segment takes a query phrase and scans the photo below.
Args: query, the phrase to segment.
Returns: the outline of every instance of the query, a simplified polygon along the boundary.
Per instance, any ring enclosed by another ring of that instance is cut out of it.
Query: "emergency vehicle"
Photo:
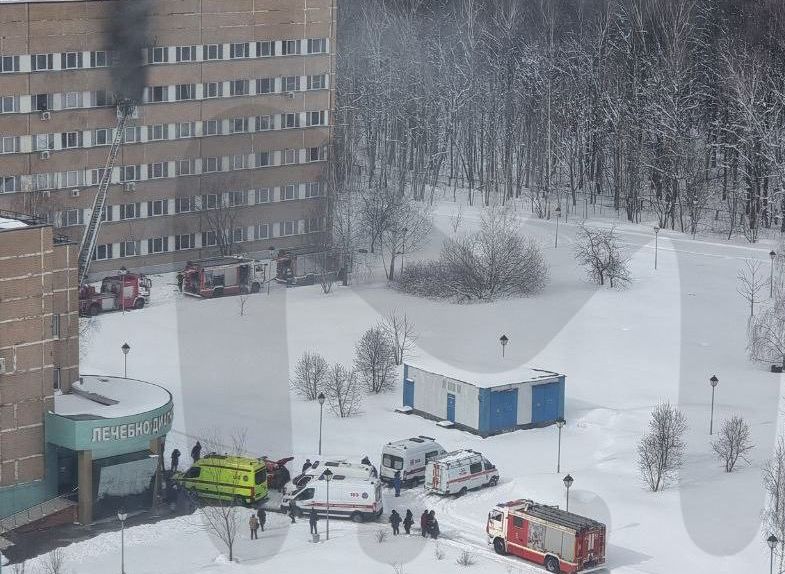
[[[267,472],[265,460],[247,457],[223,455],[211,453],[196,461],[185,473],[175,473],[174,478],[184,489],[195,493],[201,497],[232,501],[237,504],[252,504],[268,497]]]
[[[102,280],[100,292],[97,292],[94,286],[85,284],[80,287],[79,294],[79,310],[81,315],[94,316],[102,312],[124,310],[141,309],[149,302],[150,296],[151,282],[149,278],[142,274],[127,273],[123,275],[109,276]]]
[[[383,447],[380,474],[381,480],[387,483],[392,483],[396,472],[400,472],[401,480],[403,485],[410,485],[420,480],[424,479],[426,466],[429,461],[445,453],[445,449],[436,442],[434,438],[421,435],[420,436],[388,443]]]
[[[182,272],[182,290],[184,294],[205,298],[260,292],[266,279],[266,265],[255,260],[234,256],[209,258],[195,261],[188,261]]]
[[[284,466],[295,458],[293,457],[287,457],[282,459],[274,460],[264,456],[262,458],[266,466],[267,474],[267,483],[269,489],[282,490],[289,481],[290,477],[289,470]]]
[[[557,507],[536,503],[530,500],[521,499],[499,504],[489,512],[486,530],[489,542],[498,554],[510,554],[545,566],[548,572],[566,574],[582,573],[601,567],[605,562],[606,538],[606,526],[600,522],[562,510]]]
[[[322,462],[317,460],[313,463],[311,468],[296,477],[283,488],[284,495],[297,491],[303,487],[309,482],[315,478],[321,479],[324,472],[329,468],[334,475],[340,475],[349,478],[371,479],[375,477],[371,466],[357,463],[353,463],[342,460],[330,460]]]
[[[329,500],[328,495],[328,482],[323,475],[316,480],[312,480],[292,495],[285,495],[282,500],[281,507],[282,512],[289,512],[292,498],[298,515],[302,516],[308,514],[313,507],[320,516],[327,516],[329,502],[329,517],[337,517],[348,518],[355,522],[361,522],[377,519],[383,511],[381,482],[376,479],[366,479],[352,478],[335,472],[329,482]]]
[[[461,496],[470,490],[498,484],[499,473],[495,466],[479,453],[472,450],[458,450],[437,457],[427,463],[425,473],[425,488],[427,492],[443,495],[451,495]]]

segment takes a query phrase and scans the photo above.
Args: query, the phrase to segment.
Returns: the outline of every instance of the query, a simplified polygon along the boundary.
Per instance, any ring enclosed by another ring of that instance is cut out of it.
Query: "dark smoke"
[[[124,0],[117,3],[116,8],[111,12],[109,25],[110,43],[110,49],[112,53],[112,86],[115,97],[118,101],[130,99],[135,102],[141,101],[146,78],[146,69],[142,50],[149,46],[149,33],[148,22],[151,11],[151,0]]]

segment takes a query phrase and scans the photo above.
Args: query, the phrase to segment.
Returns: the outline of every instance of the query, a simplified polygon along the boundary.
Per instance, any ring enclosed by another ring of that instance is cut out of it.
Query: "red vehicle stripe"
[[[456,479],[448,480],[448,484],[464,481],[482,475],[493,474],[494,470],[484,471],[464,476]]]

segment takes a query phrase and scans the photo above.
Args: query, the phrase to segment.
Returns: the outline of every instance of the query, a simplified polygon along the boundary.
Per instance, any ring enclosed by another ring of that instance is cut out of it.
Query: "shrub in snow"
[[[461,552],[461,553],[456,560],[456,563],[461,566],[466,567],[471,566],[475,564],[475,560],[472,554],[465,550]]]
[[[363,396],[361,390],[361,384],[357,372],[353,369],[348,369],[340,364],[335,364],[326,375],[324,390],[329,407],[335,415],[344,418],[359,414],[361,409]]]
[[[45,574],[64,574],[66,571],[65,551],[61,548],[56,548],[47,554],[43,562],[42,568]]]
[[[412,349],[416,340],[416,333],[414,329],[414,325],[405,312],[401,314],[397,309],[393,309],[385,317],[383,322],[379,325],[386,334],[393,345],[395,365],[401,365],[409,351]]]
[[[355,368],[365,385],[368,392],[373,393],[379,393],[389,391],[394,387],[395,366],[395,354],[394,345],[384,330],[377,326],[366,331],[356,345],[355,354]]]
[[[665,488],[667,482],[673,479],[681,465],[686,444],[684,438],[687,428],[685,415],[680,411],[668,403],[662,403],[652,412],[648,431],[642,438],[638,446],[638,459],[639,471],[643,480],[652,491],[656,492]]]
[[[394,574],[404,574],[404,565],[400,563],[394,563],[396,564],[392,564],[392,566]]]
[[[735,466],[739,458],[749,463],[745,456],[754,446],[751,441],[749,425],[740,417],[735,416],[730,419],[724,421],[716,439],[712,444],[713,449],[717,456],[724,464],[726,472],[731,472]]]
[[[375,538],[378,543],[382,543],[386,541],[387,537],[387,531],[383,529],[378,529],[375,534]]]
[[[773,534],[778,538],[779,542],[774,551],[778,562],[777,572],[782,572],[782,566],[785,559],[785,440],[781,435],[777,441],[772,457],[765,464],[762,471],[763,483],[767,497],[766,507],[763,514],[764,524],[762,531],[768,534]]]
[[[319,394],[323,391],[330,368],[326,360],[319,354],[305,351],[295,367],[294,377],[290,380],[290,385],[293,391],[306,400],[316,400]]]
[[[575,256],[578,263],[584,266],[590,279],[599,285],[605,285],[607,281],[611,287],[620,287],[630,282],[631,278],[628,268],[628,260],[623,254],[618,244],[618,239],[614,228],[606,229],[586,226],[582,222],[577,229]]]
[[[748,332],[748,350],[750,358],[755,361],[779,364],[785,366],[785,298],[778,297],[771,305],[752,318]]]

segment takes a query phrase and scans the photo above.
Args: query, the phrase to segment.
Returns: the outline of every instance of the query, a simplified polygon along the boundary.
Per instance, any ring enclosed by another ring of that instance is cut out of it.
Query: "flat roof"
[[[0,230],[4,230],[15,229],[24,227],[28,227],[28,225],[20,220],[11,218],[5,217],[0,216]]]
[[[495,361],[478,361],[470,365],[465,361],[446,362],[430,356],[421,356],[414,361],[405,363],[409,366],[427,372],[449,378],[481,388],[490,388],[506,386],[522,383],[541,383],[551,381],[555,382],[561,375],[555,372],[522,365],[512,366],[500,358]],[[503,369],[494,370],[494,367],[508,367]]]
[[[103,419],[111,419],[137,415],[155,410],[171,402],[171,394],[164,388],[148,382],[118,377],[91,375],[84,375],[73,384],[69,393],[54,394],[55,414],[64,417],[82,420]]]

